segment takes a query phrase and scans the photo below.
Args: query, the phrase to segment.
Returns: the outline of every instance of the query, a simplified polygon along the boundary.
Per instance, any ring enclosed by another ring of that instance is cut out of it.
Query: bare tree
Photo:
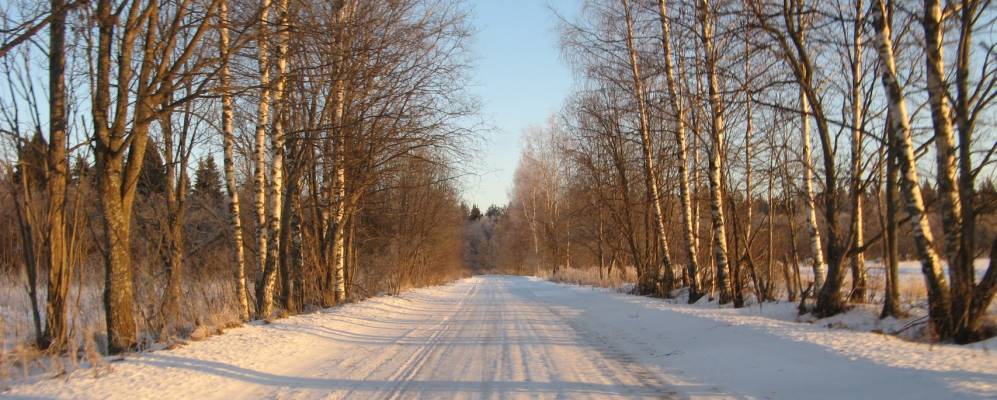
[[[219,50],[222,60],[219,76],[222,95],[222,124],[223,146],[223,159],[226,187],[229,198],[229,212],[231,220],[230,225],[232,232],[236,295],[239,302],[240,320],[247,321],[250,317],[250,312],[245,267],[244,243],[238,185],[235,170],[234,148],[233,99],[230,66],[232,51],[230,42],[228,0],[221,0],[219,6],[218,21],[219,37]]]

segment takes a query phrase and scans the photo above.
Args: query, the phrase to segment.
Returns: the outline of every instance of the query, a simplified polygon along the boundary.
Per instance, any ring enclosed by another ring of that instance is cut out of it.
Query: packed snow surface
[[[175,349],[139,354],[111,364],[111,371],[95,378],[92,371],[78,370],[70,375],[17,386],[0,396],[27,398],[314,398],[873,398],[973,398],[997,396],[997,356],[979,346],[928,345],[908,342],[889,336],[787,321],[770,313],[716,308],[707,304],[688,306],[583,287],[556,284],[529,277],[478,276],[445,286],[415,290],[397,297],[382,297],[347,306],[264,324],[249,325]]]

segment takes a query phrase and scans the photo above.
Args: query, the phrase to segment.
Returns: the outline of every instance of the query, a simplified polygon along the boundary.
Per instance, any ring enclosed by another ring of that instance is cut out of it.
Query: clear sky
[[[490,204],[506,204],[522,144],[521,135],[526,126],[543,123],[550,114],[558,111],[571,88],[572,78],[569,69],[560,56],[557,28],[558,20],[553,10],[571,19],[580,7],[580,0],[468,0],[473,27],[476,31],[471,50],[476,58],[475,85],[470,91],[481,99],[483,118],[494,129],[485,133],[485,142],[475,162],[476,175],[465,179],[465,200],[483,208]]]

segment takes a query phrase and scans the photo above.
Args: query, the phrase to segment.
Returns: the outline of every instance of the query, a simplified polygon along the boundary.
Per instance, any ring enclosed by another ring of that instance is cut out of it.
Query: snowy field
[[[901,398],[909,399],[997,397],[997,355],[984,348],[997,346],[994,340],[966,347],[912,343],[890,336],[788,321],[792,306],[732,310],[705,304],[689,306],[615,293],[609,290],[552,283],[535,278],[480,275],[445,286],[415,290],[396,297],[381,297],[335,309],[279,320],[269,325],[250,325],[177,348],[131,356],[95,370],[82,369],[65,376],[15,386],[1,396],[16,398],[334,398]]]

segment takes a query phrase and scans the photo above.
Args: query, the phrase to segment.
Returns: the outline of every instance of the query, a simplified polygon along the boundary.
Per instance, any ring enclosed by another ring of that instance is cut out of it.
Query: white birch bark
[[[288,0],[278,0],[276,4],[277,20],[277,78],[274,89],[273,98],[276,112],[274,118],[271,146],[273,153],[271,169],[270,203],[268,219],[269,226],[268,231],[270,242],[267,249],[266,263],[263,276],[263,287],[258,300],[259,308],[258,312],[261,318],[268,318],[272,311],[279,264],[283,190],[283,177],[285,146],[285,115],[287,107],[284,103],[284,98],[287,79],[287,55],[289,35],[288,16]]]
[[[698,254],[693,223],[692,203],[689,180],[687,147],[686,138],[686,115],[684,107],[679,101],[680,99],[673,70],[672,59],[670,25],[666,0],[658,0],[660,21],[663,34],[662,38],[666,79],[670,105],[675,116],[676,129],[675,133],[678,156],[680,198],[682,210],[681,216],[688,258],[687,263],[687,277],[689,285],[689,303],[695,302],[702,295],[700,285],[698,269]]]
[[[246,282],[243,234],[239,196],[235,171],[234,152],[233,102],[231,90],[231,81],[229,64],[230,56],[230,37],[228,25],[228,0],[221,0],[219,6],[219,43],[222,62],[220,73],[220,82],[222,89],[222,123],[223,145],[223,158],[226,189],[229,200],[230,225],[233,233],[236,296],[239,303],[240,319],[246,322],[250,317],[250,309]]]
[[[658,181],[655,171],[652,145],[650,135],[650,123],[639,64],[633,38],[633,22],[628,0],[621,0],[625,13],[627,32],[626,40],[629,54],[630,64],[635,97],[638,105],[644,165],[645,182],[653,203],[658,239],[662,254],[662,267],[663,273],[661,281],[662,285],[661,291],[667,296],[673,287],[673,274],[670,257],[670,250],[665,231],[664,218],[658,185]],[[658,279],[657,267],[652,267],[649,272],[648,278],[651,285]],[[652,290],[649,286],[643,290]]]
[[[814,277],[813,294],[819,293],[824,283],[826,272],[826,266],[824,260],[820,233],[817,220],[815,198],[813,183],[813,163],[811,154],[810,123],[809,119],[810,111],[809,100],[801,91],[800,100],[802,115],[802,139],[804,175],[804,199],[810,249],[813,254],[812,267]]]
[[[721,157],[724,141],[724,123],[716,69],[716,63],[713,44],[713,21],[709,11],[710,6],[707,0],[700,0],[698,9],[703,43],[709,94],[709,101],[711,108],[711,131],[712,145],[710,149],[708,166],[711,203],[711,220],[714,254],[714,260],[716,271],[716,285],[720,292],[720,303],[724,304],[732,301],[730,285],[728,281],[728,261],[722,189],[721,184]]]
[[[934,249],[934,242],[920,189],[908,112],[905,98],[897,77],[897,70],[894,54],[891,27],[885,16],[888,14],[883,0],[877,0],[870,9],[877,35],[876,46],[880,61],[883,65],[882,81],[888,100],[889,113],[892,118],[888,121],[894,142],[898,145],[896,156],[899,160],[901,188],[906,202],[906,210],[910,216],[916,251],[921,261],[929,296],[929,315],[937,333],[944,336],[951,331],[951,325],[948,320],[949,309],[951,304],[947,286],[938,255]]]
[[[260,296],[263,286],[264,271],[266,263],[268,240],[266,217],[266,128],[269,123],[270,81],[269,60],[269,17],[271,5],[270,0],[261,0],[261,7],[257,39],[258,45],[258,59],[260,79],[260,95],[257,112],[254,147],[255,164],[254,179],[255,191],[254,206],[257,219],[256,224],[257,256],[256,287],[257,297]]]
[[[345,44],[346,32],[345,25],[352,10],[352,1],[343,0],[340,4],[336,17],[339,30],[337,41],[339,62],[337,67],[339,71],[335,85],[334,99],[335,103],[334,118],[336,129],[333,143],[335,152],[333,193],[334,201],[334,207],[332,227],[333,232],[332,257],[334,275],[335,299],[337,303],[344,301],[346,296],[345,273],[345,224],[347,208],[346,189],[346,158],[345,153],[346,141],[344,117],[345,103],[345,81],[343,76],[346,72],[345,64],[347,60]]]

